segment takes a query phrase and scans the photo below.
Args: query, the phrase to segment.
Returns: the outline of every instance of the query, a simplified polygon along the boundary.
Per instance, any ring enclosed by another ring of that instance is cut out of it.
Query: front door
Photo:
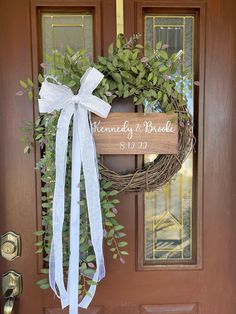
[[[23,283],[22,294],[16,298],[14,312],[20,314],[59,314],[68,312],[60,310],[60,305],[50,290],[40,290],[36,283],[41,277],[42,256],[35,254],[35,237],[33,233],[41,227],[41,212],[39,178],[34,169],[38,147],[28,155],[23,155],[23,145],[20,141],[22,120],[35,120],[37,107],[28,102],[24,95],[20,97],[16,95],[19,88],[19,80],[29,77],[36,81],[40,63],[44,62],[43,55],[55,48],[62,50],[68,45],[76,49],[83,48],[87,50],[89,58],[93,59],[106,53],[108,45],[115,40],[117,33],[122,32],[127,36],[137,33],[142,34],[141,41],[154,47],[160,39],[170,53],[183,50],[183,64],[192,74],[193,93],[188,96],[189,110],[193,113],[196,142],[194,149],[173,181],[159,191],[133,193],[125,192],[121,194],[118,215],[127,235],[129,255],[123,264],[113,259],[107,246],[105,250],[107,276],[99,286],[95,297],[89,309],[78,311],[82,313],[117,314],[185,314],[236,314],[236,279],[235,262],[236,258],[235,201],[234,187],[236,182],[234,135],[236,131],[234,122],[235,112],[234,99],[235,89],[236,5],[234,0],[154,0],[150,1],[132,0],[20,0],[12,2],[1,0],[0,5],[0,46],[0,84],[1,88],[0,125],[2,142],[0,160],[0,199],[1,209],[0,230],[1,236],[10,230],[20,235],[22,244],[21,256],[10,261],[0,256],[1,275],[12,269],[22,275]],[[131,156],[127,157],[117,156],[105,157],[105,162],[117,171],[131,170],[154,156]],[[1,296],[1,310],[7,300]],[[11,313],[11,303],[5,309],[5,313]],[[118,107],[122,109],[122,100]],[[8,250],[5,245],[5,256]]]

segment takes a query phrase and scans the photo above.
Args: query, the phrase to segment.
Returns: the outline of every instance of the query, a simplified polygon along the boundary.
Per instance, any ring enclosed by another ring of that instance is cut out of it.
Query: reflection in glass
[[[170,260],[180,261],[192,259],[192,196],[193,174],[192,153],[182,166],[182,168],[171,182],[161,189],[157,191],[145,193],[145,262],[160,263],[165,261],[165,265]],[[167,51],[171,54],[183,50],[183,66],[193,74],[193,40],[194,16],[152,16],[145,16],[145,43],[155,49],[156,43],[160,41],[164,44],[167,44]],[[188,108],[193,115],[193,96],[188,94]],[[157,155],[145,155],[145,162],[149,162],[155,159]]]

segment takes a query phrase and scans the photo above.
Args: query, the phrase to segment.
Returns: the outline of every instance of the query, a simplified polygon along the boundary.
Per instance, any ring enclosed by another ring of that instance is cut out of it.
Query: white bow
[[[105,276],[105,270],[102,246],[103,240],[103,230],[100,200],[100,196],[99,179],[95,146],[89,120],[89,112],[93,112],[101,117],[106,118],[110,110],[111,106],[101,99],[91,94],[103,78],[103,74],[95,68],[89,68],[82,77],[80,81],[81,85],[78,95],[74,95],[71,89],[67,86],[51,83],[46,79],[43,83],[40,91],[39,110],[41,113],[45,112],[49,113],[55,110],[61,110],[57,126],[55,156],[56,179],[55,183],[53,203],[53,235],[49,263],[49,279],[50,285],[57,296],[61,299],[62,307],[70,306],[70,314],[78,314],[78,306],[87,308],[92,300],[96,290],[96,285],[91,285],[88,292],[90,296],[86,295],[78,305],[78,291],[80,251],[79,252],[80,232],[80,186],[81,166],[83,167],[89,220],[90,224],[91,239],[96,259],[96,271],[93,277],[93,281],[98,282]],[[70,248],[69,267],[67,291],[65,287],[63,272],[63,259],[62,232],[64,217],[65,187],[67,153],[69,125],[73,115],[72,161],[71,194],[70,227]]]

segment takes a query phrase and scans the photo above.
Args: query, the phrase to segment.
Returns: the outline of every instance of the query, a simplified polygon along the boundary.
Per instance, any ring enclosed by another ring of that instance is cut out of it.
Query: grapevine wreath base
[[[147,163],[141,168],[136,169],[134,172],[120,174],[113,170],[108,168],[105,164],[100,162],[100,175],[105,179],[111,182],[113,188],[119,191],[133,192],[150,191],[160,188],[169,182],[177,173],[181,168],[184,161],[192,151],[194,140],[193,132],[192,117],[188,111],[187,107],[179,106],[179,103],[172,98],[172,102],[176,113],[180,113],[185,115],[185,121],[179,121],[178,146],[178,154],[158,155],[154,161]]]

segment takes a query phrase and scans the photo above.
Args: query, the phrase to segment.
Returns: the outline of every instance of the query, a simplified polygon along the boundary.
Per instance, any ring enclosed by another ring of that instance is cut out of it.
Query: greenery
[[[94,66],[104,74],[104,78],[94,94],[111,104],[116,97],[132,97],[135,105],[144,105],[146,111],[157,111],[169,113],[174,113],[170,97],[174,97],[180,105],[186,106],[185,92],[188,87],[189,77],[187,72],[183,71],[180,56],[176,54],[169,56],[161,42],[157,43],[155,51],[148,49],[144,50],[143,46],[137,43],[140,35],[134,35],[128,40],[121,35],[117,37],[116,45],[110,44],[107,57],[100,56],[95,64],[91,64],[86,57],[86,51],[82,50],[75,52],[69,46],[63,56],[59,51],[54,51],[52,56],[47,56],[47,62],[41,65],[44,69],[45,75],[38,75],[39,83],[43,82],[46,74],[55,77],[60,83],[69,86],[76,95],[80,87],[80,78],[89,66]],[[40,145],[42,155],[36,166],[41,171],[42,191],[42,205],[43,209],[42,220],[42,230],[37,231],[36,253],[42,254],[46,265],[48,261],[52,236],[52,204],[55,179],[55,168],[54,164],[55,152],[55,138],[57,121],[60,113],[55,111],[50,114],[41,114],[34,124],[26,121],[22,129],[24,133],[22,139],[25,143],[24,153],[29,153],[35,141]],[[108,246],[114,259],[118,259],[124,264],[124,256],[129,254],[126,250],[127,242],[122,239],[127,235],[123,232],[124,227],[118,222],[116,206],[119,202],[117,198],[118,192],[113,189],[110,182],[101,179],[101,202],[103,218],[104,234]],[[80,249],[81,254],[80,265],[80,278],[79,295],[83,297],[91,284],[95,284],[91,279],[96,267],[94,254],[91,242],[83,174],[81,180],[81,216]],[[64,266],[66,271],[68,266],[69,252],[69,214],[70,192],[71,156],[71,130],[70,128],[69,140],[66,185],[65,218],[63,230],[63,245]],[[19,83],[24,89],[30,99],[38,97],[38,93],[31,79]],[[37,282],[42,289],[48,288],[48,281],[46,277]],[[179,113],[179,117],[182,121],[186,118],[184,114]],[[48,273],[47,267],[41,270],[44,275]],[[23,92],[18,92],[19,96]]]
[[[43,114],[36,120],[34,128],[34,139],[39,143],[42,150],[42,157],[35,167],[41,171],[42,190],[42,229],[35,232],[38,237],[36,244],[36,253],[43,254],[43,260],[47,266],[49,259],[50,247],[52,236],[52,207],[55,178],[55,169],[54,165],[55,153],[55,141],[56,127],[59,114],[57,111],[51,114]],[[100,193],[105,238],[114,259],[119,259],[123,264],[125,261],[123,256],[128,255],[126,248],[127,244],[123,239],[126,235],[123,231],[124,227],[117,222],[117,211],[116,207],[119,201],[116,197],[117,191],[111,189],[111,185],[108,181],[101,180],[100,185],[101,186]],[[80,203],[81,209],[80,240],[80,252],[81,256],[80,261],[80,289],[79,293],[82,297],[87,291],[87,287],[93,283],[91,278],[95,270],[95,258],[92,246],[89,227],[88,215],[83,174],[82,174],[80,187],[81,191],[81,199]],[[63,259],[65,270],[67,269],[69,261],[69,229],[70,187],[71,163],[71,131],[70,129],[69,139],[67,171],[65,190],[65,220],[63,228]],[[49,287],[47,278],[43,278],[38,281],[38,284],[43,290]],[[32,123],[26,122],[22,130],[28,134],[32,133]],[[30,145],[29,142],[25,148],[25,152],[30,152],[28,147],[32,146],[33,140]],[[49,273],[46,267],[40,271],[44,274]],[[23,137],[24,142],[27,138]]]

